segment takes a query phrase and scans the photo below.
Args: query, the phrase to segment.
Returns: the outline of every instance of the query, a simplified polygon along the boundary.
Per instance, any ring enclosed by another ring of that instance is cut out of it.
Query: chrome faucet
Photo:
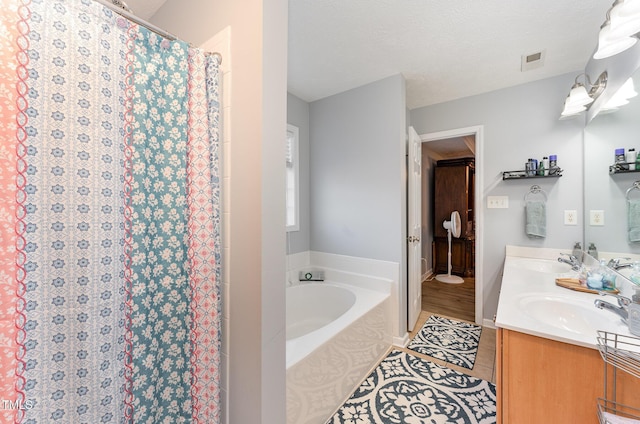
[[[558,262],[565,263],[571,266],[573,271],[579,271],[581,267],[581,264],[579,260],[573,255],[568,254],[564,253],[561,253],[559,259],[558,257]],[[564,256],[568,257],[566,258],[566,260]]]
[[[623,260],[630,260],[630,258],[614,258],[608,261],[607,267],[617,270],[630,267],[634,265],[630,262],[621,264],[620,261]]]
[[[620,316],[626,324],[628,317],[628,307],[631,303],[631,299],[616,294],[600,291],[599,294],[603,296],[609,295],[617,298],[618,306],[612,304],[601,299],[597,299],[593,302],[595,306],[600,309],[605,309],[610,311]]]

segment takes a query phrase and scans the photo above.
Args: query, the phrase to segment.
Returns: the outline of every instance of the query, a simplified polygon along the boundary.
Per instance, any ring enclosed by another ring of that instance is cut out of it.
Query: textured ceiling
[[[372,82],[399,73],[403,74],[407,83],[407,105],[410,109],[482,93],[583,69],[596,45],[598,31],[611,2],[606,0],[379,0],[289,0],[289,38],[288,91],[309,102]],[[167,0],[124,0],[138,17],[148,20]],[[542,67],[524,72],[520,70],[521,56],[546,50],[546,58]]]
[[[291,93],[307,101],[312,101],[375,81],[401,72],[407,80],[407,106],[411,109],[477,94],[583,69],[596,45],[598,31],[611,2],[600,0],[459,0],[455,1],[443,0],[289,0],[289,45],[288,88]],[[524,72],[520,70],[521,56],[546,49],[545,66]]]

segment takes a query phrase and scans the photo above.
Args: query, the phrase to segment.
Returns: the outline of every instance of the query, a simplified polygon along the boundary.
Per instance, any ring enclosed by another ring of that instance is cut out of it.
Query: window
[[[299,128],[288,124],[287,129],[286,152],[286,231],[299,231],[299,157],[298,153],[299,139]]]

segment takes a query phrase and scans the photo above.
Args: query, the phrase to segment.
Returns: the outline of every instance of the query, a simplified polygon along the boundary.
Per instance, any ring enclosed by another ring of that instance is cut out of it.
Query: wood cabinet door
[[[466,268],[466,246],[464,240],[456,239],[452,239],[452,274],[463,275]],[[448,273],[448,241],[446,237],[442,238],[434,238],[435,260],[435,272],[439,274]]]

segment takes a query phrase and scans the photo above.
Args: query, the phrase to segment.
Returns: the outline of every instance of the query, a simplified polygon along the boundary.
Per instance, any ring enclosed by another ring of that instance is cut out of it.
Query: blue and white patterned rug
[[[466,375],[398,350],[393,350],[388,355],[365,380],[329,420],[326,424],[359,424],[448,423],[487,424],[496,422],[496,390],[495,385],[487,381]]]
[[[453,320],[437,316],[431,316],[409,344],[408,348],[422,354],[427,355],[464,368],[473,369],[477,352],[482,327],[471,323]]]

